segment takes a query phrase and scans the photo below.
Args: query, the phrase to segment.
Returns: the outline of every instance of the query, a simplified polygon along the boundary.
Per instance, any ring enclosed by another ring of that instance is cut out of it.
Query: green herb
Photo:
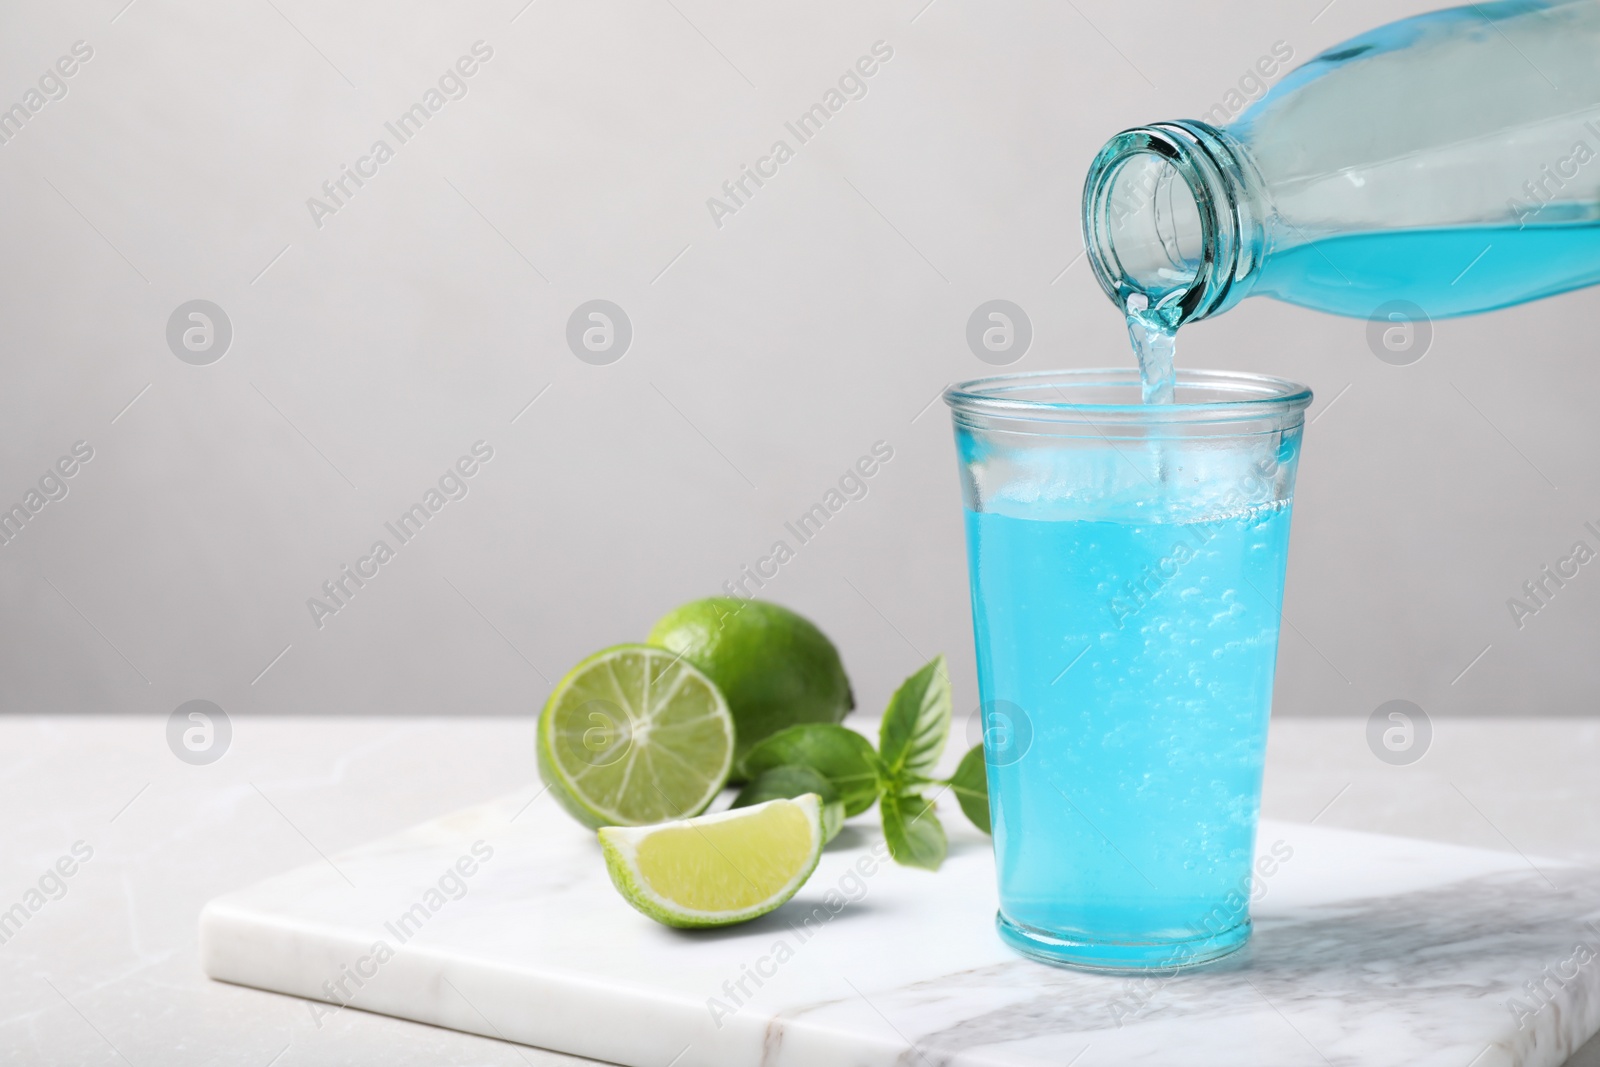
[[[730,806],[735,808],[755,805],[774,799],[792,799],[806,793],[817,793],[824,803],[839,802],[839,791],[825,776],[810,767],[799,765],[777,766],[763,772],[746,784]]]
[[[884,794],[880,806],[884,834],[892,856],[899,864],[937,870],[948,852],[945,832],[935,813],[932,801],[915,794]]]
[[[904,681],[892,697],[881,723],[879,749],[887,779],[896,784],[930,774],[944,749],[950,726],[952,699],[947,670],[942,656],[938,656]]]
[[[797,766],[809,768],[817,772],[834,786],[848,817],[867,811],[877,799],[880,761],[870,742],[859,734],[842,726],[830,724],[801,724],[781,730],[755,745],[741,763],[744,775],[751,780],[774,768]]]
[[[825,842],[833,839],[841,828],[845,817],[845,809],[836,786],[818,771],[803,765],[776,766],[764,771],[746,784],[736,797],[731,806],[737,808],[751,806],[776,799],[793,799],[809,793],[817,794],[821,798],[823,806],[822,815]]]
[[[932,777],[950,732],[952,695],[944,658],[938,656],[905,680],[891,699],[882,721],[877,751],[867,738],[845,727],[831,724],[806,724],[789,727],[756,744],[744,758],[741,769],[750,782],[735,802],[736,807],[816,791],[827,804],[841,804],[844,816],[854,816],[879,803],[885,837],[892,857],[901,864],[935,870],[947,854],[947,839],[931,799],[923,794],[930,785],[953,789],[966,817],[986,833],[990,830],[982,746],[967,753],[955,775],[948,779]]]
[[[973,823],[986,833],[991,833],[986,777],[986,766],[983,748],[981,744],[968,750],[950,781],[951,790],[955,793],[963,811]]]

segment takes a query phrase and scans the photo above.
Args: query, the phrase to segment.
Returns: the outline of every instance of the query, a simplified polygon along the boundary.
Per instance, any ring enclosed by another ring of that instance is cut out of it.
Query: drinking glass
[[[1248,940],[1253,851],[1277,647],[1296,466],[1310,390],[1289,381],[1238,372],[1179,372],[1173,403],[1141,404],[1139,376],[1132,369],[1067,371],[993,377],[952,386],[944,396],[953,413],[964,504],[976,656],[1003,940],[1028,956],[1055,963],[1129,970],[1188,966],[1226,955]]]

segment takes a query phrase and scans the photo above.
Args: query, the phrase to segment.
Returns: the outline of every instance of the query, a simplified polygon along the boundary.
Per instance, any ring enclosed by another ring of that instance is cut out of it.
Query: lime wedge
[[[816,794],[807,794],[795,799],[781,799],[656,827],[631,828],[609,827],[598,831],[611,880],[629,904],[652,919],[673,927],[716,927],[746,921],[768,913],[791,898],[815,870],[824,840],[821,800]]]
[[[722,694],[703,673],[670,651],[645,645],[620,645],[596,653],[578,664],[559,682],[543,708],[537,727],[536,746],[540,776],[565,809],[586,826],[634,826],[697,815],[708,807],[723,786],[731,768],[734,743],[734,725]]]

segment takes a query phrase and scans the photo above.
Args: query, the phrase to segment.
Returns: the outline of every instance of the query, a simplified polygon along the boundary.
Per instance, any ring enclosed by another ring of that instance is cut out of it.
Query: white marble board
[[[1255,937],[1243,953],[1209,969],[1144,978],[1086,974],[1025,961],[1001,945],[992,927],[996,896],[988,844],[949,803],[940,810],[952,832],[951,857],[937,874],[875,863],[873,816],[850,823],[796,899],[762,920],[721,931],[679,933],[631,911],[610,886],[592,836],[531,787],[518,794],[441,818],[211,901],[201,916],[202,965],[212,978],[305,997],[307,1012],[320,1021],[348,1006],[637,1067],[963,1067],[967,1065],[1314,1067],[1558,1067],[1600,1024],[1600,871],[1498,852],[1294,824],[1262,823],[1259,852],[1293,853],[1256,888]]]

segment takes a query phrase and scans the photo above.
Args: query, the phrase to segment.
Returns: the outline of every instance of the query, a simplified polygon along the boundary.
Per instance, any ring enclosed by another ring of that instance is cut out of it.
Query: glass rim
[[[1139,398],[1142,380],[1134,367],[1035,371],[991,376],[950,384],[941,395],[955,415],[1028,422],[1121,422],[1154,425],[1253,421],[1265,418],[1291,421],[1309,407],[1314,395],[1308,386],[1286,379],[1249,372],[1185,369],[1176,371],[1177,392],[1180,397],[1186,389],[1200,389],[1217,395],[1216,399],[1145,405]],[[1071,399],[1071,391],[1095,387],[1131,391],[1132,402],[1111,402]],[[1060,399],[1023,398],[1006,394],[1052,389],[1061,395]]]

